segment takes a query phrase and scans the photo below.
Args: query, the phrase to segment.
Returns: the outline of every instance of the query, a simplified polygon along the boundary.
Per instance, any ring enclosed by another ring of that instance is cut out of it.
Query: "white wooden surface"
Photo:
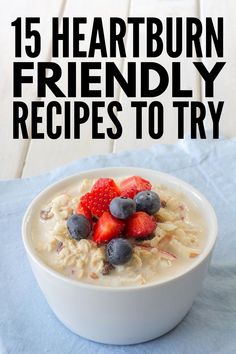
[[[38,2],[28,0],[14,1],[11,0],[7,2],[1,0],[0,23],[0,46],[1,50],[0,61],[0,148],[0,178],[12,178],[21,177],[23,172],[24,164],[28,151],[30,140],[13,140],[12,125],[12,84],[13,78],[12,71],[12,67],[14,59],[14,31],[10,24],[18,17],[29,16],[41,17],[40,32],[42,36],[42,40],[45,44],[42,48],[39,60],[45,61],[49,60],[49,52],[51,43],[48,34],[48,28],[50,28],[51,16],[62,16],[64,3],[63,0],[54,0]],[[26,103],[37,99],[35,90],[30,86],[25,85],[24,94],[24,99]],[[22,57],[22,61],[30,60],[26,57]]]
[[[143,117],[144,122],[143,129],[143,140],[135,140],[134,130],[133,113],[130,108],[130,103],[121,90],[117,89],[115,99],[122,103],[123,111],[118,115],[123,127],[123,137],[116,141],[108,140],[91,140],[91,123],[84,124],[81,140],[69,140],[61,139],[53,141],[49,139],[42,140],[12,140],[12,63],[14,59],[14,32],[10,22],[21,16],[41,16],[40,31],[44,45],[39,60],[49,62],[51,41],[49,28],[52,17],[67,17],[80,16],[88,17],[88,24],[84,26],[84,30],[90,32],[92,19],[96,16],[102,16],[106,30],[111,16],[123,17],[127,22],[127,17],[138,16],[155,16],[163,19],[168,16],[177,16],[182,17],[191,16],[201,18],[223,16],[225,23],[225,57],[223,58],[227,63],[223,73],[217,80],[215,94],[215,101],[224,100],[225,104],[221,121],[221,132],[227,136],[236,136],[236,126],[235,122],[236,110],[236,68],[235,64],[236,52],[236,0],[228,0],[227,4],[219,0],[124,0],[117,1],[109,0],[49,0],[34,1],[26,0],[11,0],[7,2],[0,0],[1,7],[0,18],[0,46],[1,50],[0,63],[0,108],[1,112],[0,119],[0,179],[18,178],[36,175],[58,166],[90,155],[121,151],[131,148],[144,147],[159,143],[175,143],[177,138],[176,114],[172,106],[172,100],[170,85],[165,94],[161,96],[161,101],[165,108],[165,133],[161,139],[157,141],[150,138],[147,133],[147,113]],[[192,64],[192,60],[187,60],[184,55],[179,59],[184,70],[182,76],[184,89],[193,89],[194,95],[193,100],[204,100],[202,93],[203,85]],[[118,58],[114,61],[125,74],[127,62],[131,59],[131,48],[132,34],[129,27],[126,37],[127,58],[123,59]],[[30,84],[24,91],[24,101],[29,102],[37,99],[35,91]],[[171,60],[168,56],[164,55],[157,59],[170,73]],[[141,55],[137,62],[145,60],[143,44],[145,40],[145,32],[143,29],[140,33],[141,45]],[[102,130],[110,125],[110,120],[104,111]],[[64,71],[68,59],[57,59]],[[202,59],[210,67],[217,59]],[[186,130],[189,130],[189,119],[186,115]],[[51,100],[53,96],[49,94],[46,102]],[[211,127],[211,122],[209,118],[206,126]],[[107,30],[105,31],[106,39],[109,39]],[[94,59],[105,61],[98,56]],[[66,86],[66,81],[62,83],[62,88]],[[92,100],[85,100],[89,105]],[[26,57],[21,60],[28,60]]]

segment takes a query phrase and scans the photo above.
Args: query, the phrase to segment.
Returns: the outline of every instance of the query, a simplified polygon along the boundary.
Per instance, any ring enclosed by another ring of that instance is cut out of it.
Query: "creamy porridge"
[[[137,181],[134,188],[132,177],[130,182],[123,185],[127,195],[122,194],[122,181],[128,179],[124,177],[114,181],[118,188],[111,197],[110,184],[105,192],[99,194],[102,190],[100,185],[95,189],[96,197],[101,199],[93,205],[93,197],[92,190],[96,180],[83,180],[56,195],[50,200],[45,200],[45,204],[38,211],[38,217],[33,224],[32,231],[33,242],[39,255],[46,264],[55,270],[72,279],[84,282],[112,287],[117,286],[132,286],[161,281],[182,273],[194,260],[201,252],[204,246],[206,230],[202,216],[195,206],[182,193],[175,191],[164,185],[144,185],[145,194]],[[74,215],[79,215],[83,213],[82,220],[89,220],[91,227],[91,232],[87,232],[86,237],[81,238],[73,235],[68,221]],[[131,214],[126,220],[122,214],[117,214],[120,218],[115,218],[114,213],[119,211],[120,204],[116,204],[112,210],[110,202],[110,210],[103,210],[102,202],[107,203],[107,198],[117,198],[117,202],[134,204],[129,199],[135,200],[135,210],[131,210],[129,206],[122,209]],[[112,251],[122,249],[122,241],[129,244],[128,253],[122,255],[123,262],[119,257],[113,261],[114,254],[109,254],[108,248],[114,246],[112,243],[119,243]],[[150,208],[150,200],[153,196],[157,204],[159,199],[160,205],[152,210],[151,215],[147,212],[146,205]],[[83,201],[93,212],[78,207]],[[141,199],[148,194],[148,202]],[[156,193],[150,194],[150,190]]]

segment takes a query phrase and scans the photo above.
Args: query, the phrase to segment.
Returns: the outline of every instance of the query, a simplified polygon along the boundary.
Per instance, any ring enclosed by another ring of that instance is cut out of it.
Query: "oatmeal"
[[[38,218],[35,222],[32,229],[33,241],[39,255],[48,266],[68,277],[78,281],[107,286],[132,286],[161,281],[182,273],[194,260],[201,252],[204,246],[205,230],[203,219],[196,207],[183,194],[164,185],[153,185],[140,177],[135,176],[113,180],[107,178],[96,180],[84,180],[75,185],[69,186],[67,190],[47,201],[38,212]]]

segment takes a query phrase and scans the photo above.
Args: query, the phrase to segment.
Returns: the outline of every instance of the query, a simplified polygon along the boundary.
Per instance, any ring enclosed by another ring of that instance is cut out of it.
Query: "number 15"
[[[35,24],[40,23],[40,18],[38,17],[26,17],[25,20],[25,38],[28,39],[32,39],[32,43],[29,45],[25,45],[25,52],[29,57],[33,58],[37,57],[40,53],[41,49],[41,39],[39,31],[32,29],[32,25]],[[10,24],[14,27],[15,27],[15,57],[21,57],[22,55],[22,20],[19,16],[15,21]]]

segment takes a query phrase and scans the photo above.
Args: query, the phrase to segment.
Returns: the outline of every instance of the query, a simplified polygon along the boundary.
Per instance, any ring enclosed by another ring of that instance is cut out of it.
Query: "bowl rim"
[[[214,209],[205,196],[194,187],[188,183],[178,178],[167,173],[161,172],[157,170],[130,166],[125,166],[123,167],[109,167],[93,169],[80,172],[67,176],[51,184],[35,196],[28,206],[23,217],[21,230],[23,243],[27,254],[41,269],[52,276],[60,280],[80,288],[81,287],[86,289],[116,292],[137,291],[144,290],[148,288],[159,287],[172,282],[182,277],[191,272],[201,264],[209,255],[213,250],[217,237],[218,227],[217,218]],[[171,183],[176,184],[180,184],[183,189],[186,190],[199,199],[205,206],[207,210],[207,215],[206,220],[211,220],[213,228],[208,233],[208,241],[202,252],[193,263],[187,266],[186,270],[177,275],[172,276],[165,280],[153,281],[147,284],[140,285],[120,286],[111,287],[107,286],[88,283],[72,279],[58,272],[46,264],[40,257],[35,249],[31,245],[30,241],[28,240],[27,225],[30,219],[31,211],[37,203],[40,198],[48,193],[50,190],[59,186],[67,181],[72,180],[77,177],[82,179],[86,177],[87,174],[94,174],[99,173],[102,171],[110,173],[110,171],[114,173],[116,171],[120,173],[125,170],[131,170],[133,175],[145,173],[157,173],[162,179],[166,178]]]

